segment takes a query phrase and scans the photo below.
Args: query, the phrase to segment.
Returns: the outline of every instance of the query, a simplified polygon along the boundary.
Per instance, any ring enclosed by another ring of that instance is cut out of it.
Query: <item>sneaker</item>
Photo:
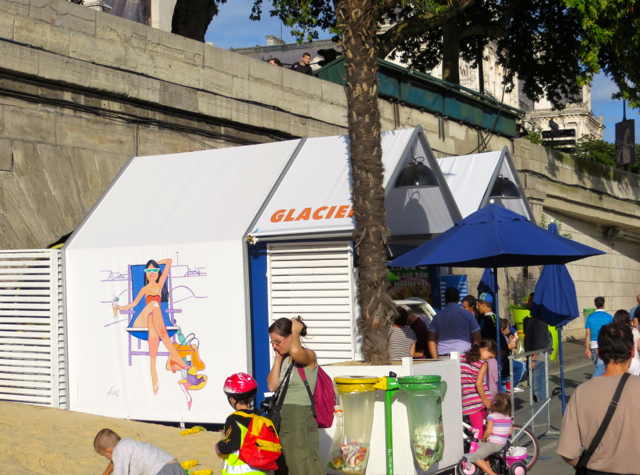
[[[514,393],[520,393],[525,391],[525,390],[516,386],[514,389]]]

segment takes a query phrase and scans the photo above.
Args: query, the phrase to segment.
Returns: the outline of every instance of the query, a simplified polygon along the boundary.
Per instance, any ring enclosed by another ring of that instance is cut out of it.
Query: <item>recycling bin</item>
[[[329,454],[328,466],[332,469],[351,474],[364,474],[368,460],[374,411],[375,394],[376,390],[374,386],[380,378],[365,376],[334,377],[342,411],[341,415],[339,408],[336,412],[336,426]]]
[[[447,386],[446,382],[442,381],[440,376],[426,375],[422,376],[407,376],[398,378],[400,389],[408,395],[408,416],[410,428],[410,438],[415,459],[423,471],[427,471],[437,462],[442,460],[444,448],[444,437],[442,417],[442,400],[446,394]]]

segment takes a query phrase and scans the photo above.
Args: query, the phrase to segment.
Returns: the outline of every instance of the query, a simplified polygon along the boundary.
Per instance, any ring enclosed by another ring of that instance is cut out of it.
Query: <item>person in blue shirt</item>
[[[636,299],[637,305],[633,307],[630,311],[631,322],[632,324],[635,328],[640,330],[639,326],[640,322],[640,312],[637,310],[640,309],[640,295],[637,295]]]
[[[592,378],[603,376],[605,368],[604,363],[598,356],[596,350],[598,347],[598,337],[601,327],[612,322],[614,317],[604,311],[605,301],[605,297],[596,297],[594,300],[596,311],[587,317],[585,328],[585,338],[586,356],[592,360],[596,366]]]

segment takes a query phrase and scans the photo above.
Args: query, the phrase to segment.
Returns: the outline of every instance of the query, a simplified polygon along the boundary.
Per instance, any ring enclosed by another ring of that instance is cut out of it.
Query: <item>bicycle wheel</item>
[[[525,429],[520,434],[521,427],[513,425],[513,434],[509,439],[512,447],[522,447],[526,449],[527,453],[527,458],[521,461],[526,465],[527,470],[531,469],[537,460],[539,452],[539,445],[537,439],[530,431]]]

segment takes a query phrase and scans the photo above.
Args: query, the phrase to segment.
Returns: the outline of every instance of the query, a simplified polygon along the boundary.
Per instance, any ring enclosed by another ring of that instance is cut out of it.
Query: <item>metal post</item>
[[[495,322],[496,326],[496,337],[498,354],[496,358],[497,364],[498,380],[498,384],[501,390],[501,363],[500,352],[501,342],[500,319],[499,315],[498,292],[498,280],[497,267],[493,267],[494,279],[494,301],[496,320]]]
[[[511,416],[513,417],[515,412],[515,395],[514,397],[515,391],[514,385],[513,370],[513,357],[515,356],[509,356],[510,383],[511,393],[510,395],[511,399],[511,404],[512,412]]]
[[[399,384],[396,378],[398,376],[394,373],[390,371],[389,376],[380,378],[380,380],[373,386],[377,389],[385,391],[385,428],[386,450],[386,475],[393,475],[394,471],[393,450],[393,440],[392,407],[392,403],[393,397],[399,389]]]
[[[545,376],[546,394],[545,392],[547,399],[550,395],[549,388],[549,350],[546,350],[544,354],[545,356]],[[550,410],[548,410],[547,413],[547,419],[548,419],[547,423],[547,427],[550,427],[551,423],[550,418],[551,417]]]
[[[560,369],[561,389],[562,413],[563,417],[566,409],[566,400],[564,376],[563,356],[562,339],[562,326],[557,327],[559,346]]]
[[[394,392],[386,390],[385,393],[385,427],[386,451],[386,471],[387,475],[393,475],[394,471],[393,452],[392,416],[392,401]]]

